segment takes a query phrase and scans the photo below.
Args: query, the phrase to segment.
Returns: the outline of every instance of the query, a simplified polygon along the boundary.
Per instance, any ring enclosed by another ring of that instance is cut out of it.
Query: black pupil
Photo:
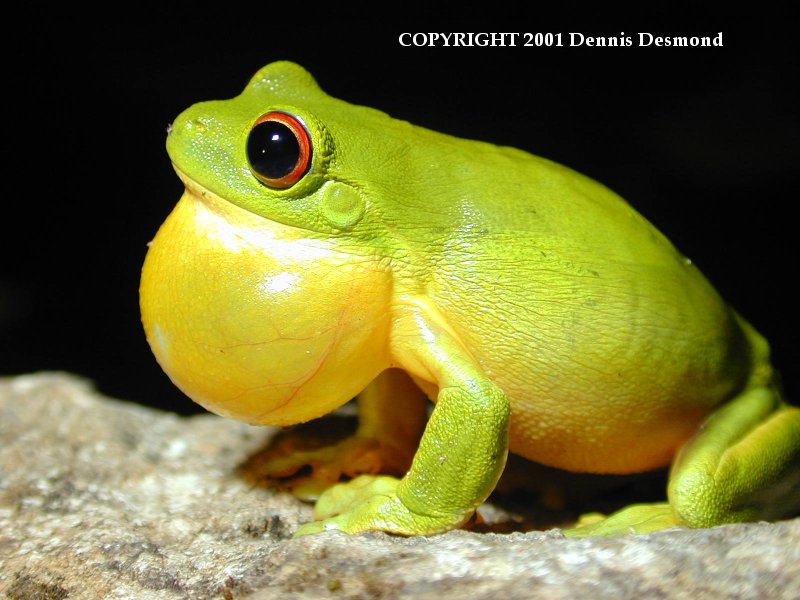
[[[294,168],[299,160],[300,152],[299,143],[289,127],[277,121],[264,121],[253,128],[249,135],[247,146],[248,159],[254,171],[266,178],[277,179],[289,174]]]

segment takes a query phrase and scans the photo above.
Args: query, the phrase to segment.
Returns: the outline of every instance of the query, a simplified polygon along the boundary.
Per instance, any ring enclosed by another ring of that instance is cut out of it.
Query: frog
[[[627,201],[601,183],[566,166],[519,149],[440,133],[328,95],[304,67],[285,59],[261,67],[238,97],[195,103],[170,125],[166,144],[170,160],[185,190],[147,248],[140,283],[140,309],[146,338],[160,367],[181,391],[211,412],[251,424],[287,428],[326,416],[354,400],[360,420],[352,436],[318,449],[293,449],[268,464],[275,477],[301,472],[320,484],[312,520],[300,526],[296,536],[336,530],[352,534],[374,530],[405,536],[433,535],[468,526],[496,486],[509,454],[572,473],[627,474],[669,470],[665,501],[633,504],[610,514],[591,514],[563,530],[568,537],[648,533],[671,527],[697,528],[792,516],[800,504],[800,410],[785,399],[766,339],[725,301],[699,269]]]

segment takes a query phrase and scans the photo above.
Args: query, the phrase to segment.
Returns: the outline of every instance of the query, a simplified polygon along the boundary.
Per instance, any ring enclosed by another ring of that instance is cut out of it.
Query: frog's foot
[[[639,504],[628,506],[607,517],[597,513],[583,515],[575,528],[565,530],[564,535],[568,537],[613,536],[625,534],[634,534],[647,533],[681,525],[668,503]]]
[[[391,473],[400,475],[407,470],[411,459],[403,453],[372,438],[357,436],[350,437],[331,445],[315,448],[302,448],[303,440],[290,436],[282,440],[258,459],[258,464],[254,469],[259,480],[265,480],[270,486],[288,490],[298,497],[309,501],[317,499],[325,490],[336,484],[362,474]]]
[[[401,480],[390,476],[361,475],[349,482],[334,486],[322,494],[314,509],[314,517],[320,520],[305,524],[299,528],[294,537],[316,533],[328,530],[341,530],[350,534],[370,530],[380,530],[401,535],[430,535],[458,527],[468,522],[472,516],[472,512],[465,514],[425,514],[414,512],[405,505],[398,496],[397,490]]]

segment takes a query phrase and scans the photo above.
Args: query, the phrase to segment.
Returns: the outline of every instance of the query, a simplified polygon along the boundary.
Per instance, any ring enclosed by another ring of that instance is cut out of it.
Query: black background
[[[216,12],[103,15],[38,15],[6,20],[4,38],[3,174],[0,258],[0,375],[56,369],[83,374],[109,395],[182,412],[201,410],[175,390],[150,353],[139,322],[137,288],[147,244],[183,190],[164,152],[165,128],[180,111],[196,101],[235,96],[259,67],[276,59],[293,59],[309,69],[328,93],[446,133],[520,147],[571,166],[601,181],[625,197],[694,260],[730,302],[770,339],[790,397],[797,398],[797,306],[790,287],[796,278],[796,226],[792,215],[797,196],[800,141],[798,54],[789,36],[751,22],[732,24],[710,16],[689,15],[670,24],[659,18],[598,21],[509,19],[505,24],[440,25],[421,19],[413,26],[350,20],[340,14],[316,15],[311,7],[297,5],[292,13],[238,11],[223,18]],[[645,31],[660,35],[714,35],[723,31],[723,48],[549,48],[545,47],[401,48],[399,32],[464,30],[559,32],[611,37]]]

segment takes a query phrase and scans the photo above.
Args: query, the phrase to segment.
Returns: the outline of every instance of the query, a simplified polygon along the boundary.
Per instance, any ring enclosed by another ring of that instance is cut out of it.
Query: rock
[[[133,598],[137,599],[276,598],[616,598],[800,598],[800,520],[726,526],[703,530],[674,529],[649,535],[598,539],[565,539],[557,529],[506,534],[459,531],[432,537],[397,538],[379,532],[348,536],[335,531],[291,540],[296,524],[310,518],[310,507],[286,493],[251,485],[238,469],[276,433],[277,429],[252,427],[210,415],[180,417],[100,396],[87,382],[65,374],[48,373],[0,379],[0,594],[11,599]]]

